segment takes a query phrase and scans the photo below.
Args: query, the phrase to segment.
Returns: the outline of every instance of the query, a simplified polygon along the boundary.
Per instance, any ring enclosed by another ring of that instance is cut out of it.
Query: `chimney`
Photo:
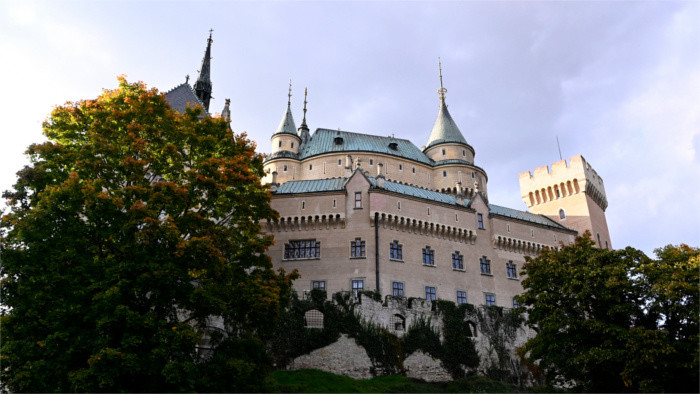
[[[383,174],[382,175],[383,164],[378,162],[377,167],[377,175],[375,179],[377,187],[383,189],[385,188],[385,178]]]
[[[457,194],[455,196],[455,201],[457,205],[465,206],[465,197],[461,182],[458,181],[456,185],[457,190]]]

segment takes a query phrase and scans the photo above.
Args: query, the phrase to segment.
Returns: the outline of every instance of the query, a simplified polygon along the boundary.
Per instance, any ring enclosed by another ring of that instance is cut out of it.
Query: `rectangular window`
[[[369,162],[370,165],[373,165],[373,159],[370,159]]]
[[[399,244],[398,241],[393,241],[390,245],[390,259],[397,260],[402,260],[402,245]]]
[[[336,200],[335,198],[333,201],[333,208],[336,208],[337,205]]]
[[[364,286],[364,280],[362,279],[353,279],[352,282],[352,290],[356,298],[357,297],[358,297],[359,292],[363,290]]]
[[[312,287],[313,289],[326,290],[326,282],[324,281],[312,281]]]
[[[520,307],[519,303],[515,297],[513,299],[512,305],[513,303],[513,308],[516,309]]]
[[[294,142],[291,142],[291,147],[293,150],[294,146]]]
[[[361,238],[357,238],[353,241],[351,241],[351,257],[355,258],[364,257],[365,257],[365,241],[360,239]]]
[[[415,172],[415,167],[412,168],[412,173],[414,173],[415,175],[416,170]]]
[[[480,213],[478,213],[477,216],[478,224],[478,228],[481,229],[485,229],[483,219],[483,215]]]
[[[447,172],[445,171],[443,171],[443,177],[447,177]]]
[[[360,192],[356,192],[355,195],[355,208],[362,208],[362,193]]]
[[[466,299],[466,291],[457,291],[457,304],[464,304],[467,302]]]
[[[282,141],[279,141],[278,146],[281,147],[282,147]]]
[[[443,156],[446,155],[446,150],[444,149],[442,149],[442,154]]]
[[[484,255],[480,260],[480,269],[482,274],[491,275],[491,271],[490,260],[487,259]]]
[[[302,201],[302,205],[301,209],[304,210],[305,210],[305,201]]]
[[[284,260],[311,259],[320,258],[320,242],[313,240],[292,240],[285,244],[284,251]]]
[[[399,211],[401,208],[401,202],[399,202],[401,201],[397,202],[397,207]]]
[[[399,164],[399,170],[402,171],[403,169],[403,168],[402,164]]]
[[[434,266],[434,250],[433,250],[428,246],[427,246],[422,250],[423,256],[423,264],[426,265]]]
[[[437,300],[436,299],[436,287],[432,287],[426,286],[425,288],[426,296],[426,300],[431,301]]]
[[[464,269],[463,262],[463,256],[457,251],[455,251],[452,255],[452,263],[453,269],[463,270]]]
[[[488,306],[496,306],[495,295],[491,293],[485,293],[485,305]]]
[[[338,159],[338,165],[342,165],[342,159]]]
[[[283,171],[286,172],[287,172],[288,168],[286,164],[283,166]]]
[[[511,225],[507,224],[507,232],[508,232],[512,231],[510,230],[510,226]],[[555,241],[556,239],[556,234],[555,236]]]
[[[309,170],[312,170],[313,166],[312,168],[312,164],[309,164]]]
[[[404,283],[400,282],[392,282],[392,287],[393,293],[392,291],[393,296],[404,296]]]
[[[513,278],[513,279],[517,278],[516,265],[511,261],[510,261],[506,263],[507,275],[508,278]]]

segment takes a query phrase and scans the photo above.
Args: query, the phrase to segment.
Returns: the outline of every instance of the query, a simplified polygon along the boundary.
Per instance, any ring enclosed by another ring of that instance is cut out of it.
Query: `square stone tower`
[[[543,166],[534,170],[534,174],[528,171],[520,174],[519,179],[522,198],[532,213],[545,215],[564,226],[577,231],[581,235],[587,230],[591,232],[593,239],[598,247],[610,249],[612,245],[605,215],[607,200],[603,180],[580,154],[569,159],[569,163],[565,160],[557,161],[550,166]]]

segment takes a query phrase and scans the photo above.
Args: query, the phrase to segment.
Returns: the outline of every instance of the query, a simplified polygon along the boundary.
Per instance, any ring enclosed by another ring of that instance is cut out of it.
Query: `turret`
[[[288,105],[281,121],[276,131],[271,137],[272,143],[272,154],[284,151],[288,152],[295,156],[299,153],[299,149],[302,139],[297,133],[295,124],[291,110],[291,81],[290,81],[288,97]]]
[[[569,158],[569,164],[564,160],[553,163],[551,169],[547,166],[542,166],[534,170],[534,174],[528,171],[520,174],[519,179],[522,198],[532,213],[545,215],[564,226],[578,231],[581,236],[586,230],[590,231],[597,247],[612,249],[605,213],[608,204],[602,179],[585,159],[580,155]]]
[[[195,83],[194,88],[196,95],[203,104],[207,112],[209,111],[209,107],[212,91],[212,84],[210,74],[211,53],[212,35],[213,30],[210,30],[210,35],[208,39],[207,44],[198,79]]]
[[[307,101],[307,88],[305,88],[304,95],[303,115],[303,119],[301,124],[298,130],[298,134],[301,140],[301,146],[305,145],[310,138],[309,129],[306,123],[306,119],[307,107],[306,109]]]
[[[469,145],[449,113],[445,98],[445,94],[448,90],[443,87],[441,68],[441,61],[439,64],[440,75],[440,89],[438,89],[440,103],[438,116],[435,122],[424,151],[427,156],[436,161],[455,159],[462,160],[472,164],[474,163],[474,149]]]
[[[487,177],[484,170],[474,165],[474,149],[469,145],[448,111],[445,96],[447,92],[443,85],[441,62],[439,62],[439,72],[440,86],[438,90],[439,98],[439,112],[429,137],[428,143],[423,149],[423,153],[436,163],[432,174],[433,188],[437,190],[457,194],[457,190],[454,186],[457,181],[467,185],[476,181],[480,183],[482,193],[486,196],[486,185]],[[474,189],[467,188],[465,195],[469,197],[476,193]]]

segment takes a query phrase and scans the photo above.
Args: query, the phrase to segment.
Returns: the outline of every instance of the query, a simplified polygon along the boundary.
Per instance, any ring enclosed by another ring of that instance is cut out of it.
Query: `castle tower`
[[[569,159],[569,166],[565,160],[552,163],[551,169],[547,166],[542,166],[534,170],[534,174],[528,171],[520,174],[519,179],[522,198],[532,213],[545,215],[564,226],[577,231],[581,235],[587,230],[591,232],[593,239],[598,247],[610,249],[612,245],[605,215],[607,200],[603,180],[580,154]]]
[[[463,164],[474,166],[475,151],[468,143],[448,111],[445,96],[447,92],[443,85],[441,64],[439,60],[439,71],[440,87],[438,91],[440,104],[439,111],[426,146],[423,150],[424,154],[435,162],[435,166],[433,187],[438,190],[454,190],[454,185],[459,182],[467,186],[467,197],[474,196],[477,186],[485,197],[487,193],[487,179],[486,174],[482,169],[474,167],[474,170],[464,171]]]
[[[207,112],[209,111],[209,107],[212,91],[212,84],[210,74],[211,55],[212,33],[213,30],[210,30],[210,35],[208,39],[207,44],[198,79],[195,83],[194,88],[196,95],[203,104]]]
[[[291,82],[290,80],[288,98],[288,105],[281,121],[276,131],[271,138],[273,154],[278,152],[285,151],[295,155],[299,153],[299,147],[301,142],[301,138],[297,133],[295,124],[291,110]]]

